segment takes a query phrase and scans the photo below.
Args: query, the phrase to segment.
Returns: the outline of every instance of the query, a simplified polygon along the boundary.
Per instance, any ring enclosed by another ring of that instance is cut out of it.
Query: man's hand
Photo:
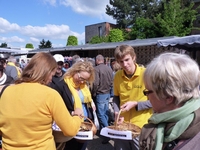
[[[134,107],[136,107],[138,103],[135,101],[129,101],[127,102],[120,107],[122,110],[123,111],[128,111]]]

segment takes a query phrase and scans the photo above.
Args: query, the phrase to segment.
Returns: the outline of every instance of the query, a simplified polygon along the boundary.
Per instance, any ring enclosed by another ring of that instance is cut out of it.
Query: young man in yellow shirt
[[[151,105],[146,96],[144,96],[143,91],[145,88],[143,80],[143,74],[145,70],[145,68],[144,67],[140,67],[136,62],[136,55],[133,48],[131,46],[125,45],[120,45],[122,46],[118,46],[115,50],[115,58],[116,60],[120,65],[122,69],[116,72],[113,85],[114,85],[114,95],[113,99],[114,105],[114,109],[116,113],[116,115],[120,108],[122,111],[120,117],[123,117],[124,121],[133,123],[141,128],[142,128],[144,124],[146,124],[152,113]],[[139,150],[139,139],[138,137],[132,140],[120,140],[116,139],[114,140],[114,144],[115,150]]]

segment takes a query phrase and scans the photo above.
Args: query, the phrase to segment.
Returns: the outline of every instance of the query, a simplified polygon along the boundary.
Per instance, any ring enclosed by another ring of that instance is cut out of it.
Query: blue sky
[[[24,48],[27,43],[32,43],[34,46],[34,48],[37,48],[43,38],[45,41],[50,40],[53,47],[61,47],[66,46],[67,39],[69,35],[73,35],[77,37],[79,44],[85,44],[85,26],[102,22],[107,22],[116,23],[116,21],[105,13],[105,7],[109,4],[109,0],[0,0],[0,44],[6,42],[8,45],[8,47],[17,48]]]

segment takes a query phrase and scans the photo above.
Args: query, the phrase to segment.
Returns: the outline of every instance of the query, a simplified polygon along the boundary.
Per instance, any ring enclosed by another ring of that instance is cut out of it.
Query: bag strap
[[[10,85],[8,84],[6,85],[5,85],[2,89],[0,93],[0,98],[6,88]]]

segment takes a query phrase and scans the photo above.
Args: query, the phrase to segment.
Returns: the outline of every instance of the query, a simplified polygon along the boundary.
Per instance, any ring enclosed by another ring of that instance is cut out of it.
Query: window
[[[102,35],[102,26],[99,26],[98,29],[99,37],[103,36]]]

